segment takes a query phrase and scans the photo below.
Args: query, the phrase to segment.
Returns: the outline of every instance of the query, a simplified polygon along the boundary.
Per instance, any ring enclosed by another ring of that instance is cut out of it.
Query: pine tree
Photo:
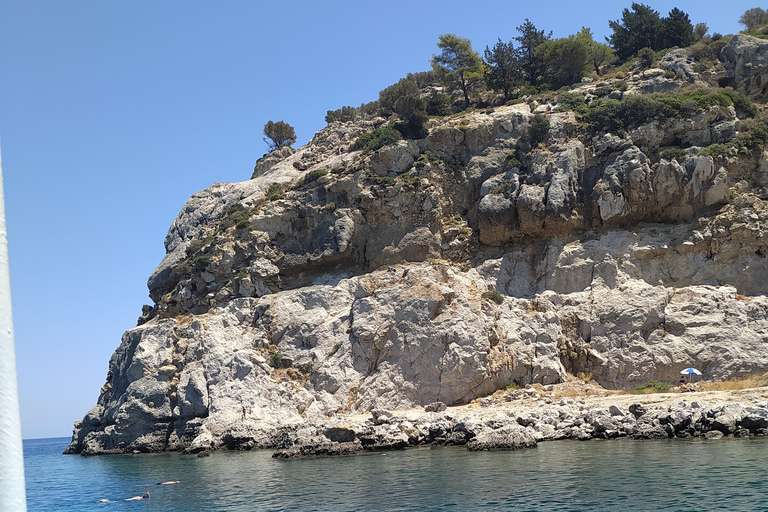
[[[530,83],[535,84],[543,74],[544,70],[544,64],[541,58],[536,56],[536,48],[551,38],[551,32],[545,35],[544,30],[538,30],[530,20],[526,18],[523,24],[516,29],[521,35],[514,38],[519,44],[519,48],[517,49],[520,65]]]
[[[466,108],[469,108],[469,90],[473,84],[483,77],[483,62],[479,54],[472,49],[469,39],[460,37],[453,34],[445,34],[440,36],[437,45],[441,50],[440,55],[433,55],[431,62],[433,68],[439,75],[448,88],[453,90],[460,89],[463,94]]]
[[[509,99],[513,88],[521,82],[522,77],[519,63],[516,52],[512,43],[503,43],[500,38],[491,50],[488,46],[484,51],[485,68],[485,77],[486,85],[491,89],[499,90],[503,91],[505,101]]]
[[[692,45],[696,40],[696,35],[692,24],[687,14],[677,8],[673,8],[666,18],[662,19],[662,33],[661,40],[664,48],[678,47],[683,48]]]

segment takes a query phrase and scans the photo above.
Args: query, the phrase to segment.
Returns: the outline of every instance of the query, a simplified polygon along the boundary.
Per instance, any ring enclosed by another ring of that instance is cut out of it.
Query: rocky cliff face
[[[276,446],[282,428],[379,408],[402,409],[438,402],[463,404],[509,385],[561,383],[570,374],[586,374],[607,388],[629,388],[653,379],[670,380],[683,367],[696,366],[712,379],[768,370],[768,236],[768,153],[741,150],[716,158],[698,154],[705,145],[733,140],[744,122],[733,107],[700,108],[685,118],[651,121],[622,134],[584,132],[573,112],[558,112],[555,104],[531,102],[434,119],[426,139],[402,141],[369,153],[347,150],[356,137],[386,123],[383,118],[329,125],[301,149],[270,154],[258,162],[252,179],[241,183],[218,183],[188,199],[165,239],[167,254],[147,283],[156,308],[125,334],[112,359],[99,402],[77,425],[68,452],[91,454],[239,446]],[[683,49],[666,56],[661,68],[631,75],[623,93],[617,80],[583,84],[580,93],[617,96],[672,89],[707,79],[692,71]],[[744,83],[755,41],[737,35],[725,49],[725,71],[711,74],[710,81]],[[546,114],[551,125],[546,141],[533,147],[525,138],[534,113]],[[663,148],[681,147],[684,155],[670,161],[660,156]]]

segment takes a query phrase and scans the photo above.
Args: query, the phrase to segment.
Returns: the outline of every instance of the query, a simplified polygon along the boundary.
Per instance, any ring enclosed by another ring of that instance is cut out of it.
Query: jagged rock
[[[272,168],[276,164],[284,160],[296,152],[296,150],[287,146],[283,146],[265,155],[256,162],[251,179],[256,178],[262,175]]]
[[[342,443],[319,439],[321,440],[309,441],[283,449],[278,450],[273,453],[272,457],[278,459],[306,458],[334,456],[344,456],[353,455],[362,452],[362,447],[359,441],[353,442],[344,442]]]
[[[675,49],[668,52],[661,60],[659,64],[660,68],[665,69],[669,69],[677,73],[681,73],[685,76],[686,80],[692,83],[699,80],[699,74],[694,69],[695,59],[688,54],[687,50],[683,49]]]
[[[534,435],[528,429],[511,425],[507,425],[498,429],[492,430],[485,430],[477,434],[475,438],[471,440],[466,444],[469,451],[493,451],[512,450],[535,447],[537,443]]]
[[[447,408],[446,404],[442,402],[434,402],[429,404],[428,404],[423,408],[427,412],[441,412],[446,410]]]
[[[727,78],[721,80],[720,85],[733,87],[737,92],[751,96],[760,96],[765,95],[768,84],[766,77],[768,70],[768,42],[745,34],[735,34],[721,52],[724,66],[728,74]]]
[[[768,428],[768,409],[762,408],[748,408],[746,413],[742,418],[740,423],[742,427],[752,432],[756,432],[760,430]]]

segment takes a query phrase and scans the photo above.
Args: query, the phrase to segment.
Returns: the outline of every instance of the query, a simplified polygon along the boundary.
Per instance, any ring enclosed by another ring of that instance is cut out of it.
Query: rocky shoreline
[[[422,410],[392,411],[377,409],[366,415],[357,415],[321,423],[305,424],[284,430],[273,457],[280,459],[347,455],[420,446],[448,446],[465,445],[469,451],[512,450],[533,447],[539,442],[568,439],[584,440],[625,438],[642,439],[744,437],[768,435],[768,387],[727,392],[665,393],[646,395],[630,395],[559,397],[551,385],[517,390],[482,399],[476,405],[446,408],[442,403],[431,404]],[[247,444],[234,448],[247,449]]]

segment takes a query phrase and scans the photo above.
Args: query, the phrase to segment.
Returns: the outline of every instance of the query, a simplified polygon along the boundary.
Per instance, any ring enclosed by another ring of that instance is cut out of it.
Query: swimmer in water
[[[143,496],[137,496],[130,498],[129,498],[124,501],[129,501],[146,499],[150,499],[150,494],[148,490]]]
[[[166,485],[177,484],[181,482],[179,481],[167,481],[165,482],[158,483],[155,485]]]

